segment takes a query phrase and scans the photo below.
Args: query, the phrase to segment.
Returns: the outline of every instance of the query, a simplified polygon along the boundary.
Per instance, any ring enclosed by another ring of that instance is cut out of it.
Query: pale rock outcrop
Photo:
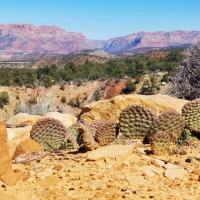
[[[15,115],[9,119],[6,123],[9,124],[13,125],[26,124],[31,125],[36,124],[34,123],[43,117],[38,115],[33,115],[25,113],[17,113],[19,114]]]
[[[64,114],[57,112],[48,112],[50,113],[46,113],[43,117],[43,118],[46,117],[50,117],[58,120],[63,123],[63,125],[67,128],[73,124],[76,123],[77,119],[77,118],[70,114]]]
[[[3,120],[0,120],[0,145],[1,143],[0,148],[0,176],[4,175],[2,174],[10,173],[12,170],[12,162],[11,158],[8,153],[7,136],[7,132],[5,124]]]
[[[157,94],[159,95],[136,95],[132,94],[134,95],[120,95],[111,99],[107,100],[102,100],[95,102],[93,102],[83,107],[79,117],[80,119],[84,119],[85,121],[90,122],[100,120],[111,120],[118,121],[121,111],[128,106],[133,104],[137,104],[145,106],[151,109],[158,115],[162,112],[170,109],[175,110],[179,112],[181,112],[183,105],[189,101],[165,95]]]

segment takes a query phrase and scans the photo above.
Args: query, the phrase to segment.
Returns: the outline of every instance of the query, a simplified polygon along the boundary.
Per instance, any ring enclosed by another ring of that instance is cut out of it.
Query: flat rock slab
[[[18,200],[14,197],[9,195],[2,191],[0,191],[0,199],[3,200]]]
[[[47,177],[45,179],[41,180],[40,179],[37,183],[36,181],[36,185],[46,186],[50,186],[58,184],[61,180],[57,177],[55,176],[51,176]]]
[[[174,180],[176,178],[182,178],[186,173],[187,175],[187,171],[183,169],[168,169],[167,171],[166,169],[164,173],[165,177],[166,177],[170,179],[170,180]]]
[[[122,159],[129,155],[133,153],[134,146],[132,145],[109,145],[111,146],[106,146],[90,152],[88,153],[87,160],[94,161],[100,160],[102,159],[109,158],[113,159],[117,158],[117,161],[120,157]]]

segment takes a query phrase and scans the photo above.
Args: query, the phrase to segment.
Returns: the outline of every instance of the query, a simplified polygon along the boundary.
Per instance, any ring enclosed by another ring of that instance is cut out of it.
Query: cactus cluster
[[[63,124],[59,121],[53,118],[48,117],[38,121],[34,124],[30,133],[30,137],[42,146],[43,146],[45,150],[52,149],[58,149],[61,147],[66,136],[66,129]]]
[[[138,138],[142,139],[143,138],[148,134],[150,126],[151,126],[152,122],[156,119],[156,115],[153,112],[153,111],[143,106],[134,104],[133,105],[126,107],[121,113],[119,118],[119,122],[120,132],[125,136],[131,139]]]
[[[154,137],[151,137],[159,131],[161,131],[172,134],[170,138],[171,142],[175,143],[175,142],[181,134],[184,127],[185,123],[184,117],[176,111],[174,110],[167,110],[160,114],[158,118],[155,120],[153,122],[151,126],[148,134],[148,138],[149,142],[152,142],[153,138]]]
[[[200,99],[196,99],[196,100],[191,101],[185,104],[182,109],[182,114],[185,118],[185,127],[191,131],[199,134],[200,132]]]

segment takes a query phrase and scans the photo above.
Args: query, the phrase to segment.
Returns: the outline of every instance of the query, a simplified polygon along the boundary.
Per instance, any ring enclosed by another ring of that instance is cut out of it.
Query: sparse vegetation
[[[66,103],[66,97],[64,95],[61,99],[62,104],[63,103]]]
[[[128,94],[134,91],[135,91],[136,87],[135,81],[134,83],[131,79],[128,79],[125,83],[125,89],[121,92]]]
[[[9,102],[9,96],[7,92],[4,91],[0,93],[0,108],[3,108],[5,106],[3,105],[7,105]]]
[[[110,60],[104,63],[100,63],[86,62],[83,64],[76,64],[72,61],[68,61],[63,68],[59,68],[55,65],[40,67],[36,69],[27,68],[21,69],[23,68],[1,68],[0,79],[0,85],[7,86],[24,86],[34,88],[34,83],[35,79],[42,80],[44,87],[50,87],[55,84],[63,81],[67,81],[78,80],[77,85],[81,85],[82,80],[86,79],[89,80],[103,79],[108,80],[113,78],[118,79],[122,78],[126,76],[137,79],[144,75],[157,70],[162,71],[166,71],[170,74],[175,70],[178,64],[182,61],[183,57],[179,52],[173,51],[165,57],[155,58],[151,58],[143,56],[139,56],[131,58],[124,58],[120,59]],[[63,86],[61,86],[60,90],[64,90]]]

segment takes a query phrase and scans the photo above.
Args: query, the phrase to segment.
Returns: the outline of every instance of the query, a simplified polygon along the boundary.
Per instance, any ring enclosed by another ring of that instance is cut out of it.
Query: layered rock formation
[[[7,25],[0,25],[0,59],[5,60],[10,58],[14,55],[18,54],[31,53],[46,53],[67,54],[72,52],[79,51],[85,49],[93,49],[95,45],[95,47],[102,47],[101,41],[87,40],[85,36],[82,33],[68,32],[56,26],[36,26],[29,24],[11,24]]]
[[[197,43],[200,39],[200,31],[179,31],[165,32],[162,31],[158,32],[143,32],[135,33],[128,35],[124,37],[119,37],[110,39],[104,47],[103,49],[106,51],[114,53],[115,52],[134,51],[135,49],[142,48],[158,47],[159,48],[164,47],[177,46]]]

